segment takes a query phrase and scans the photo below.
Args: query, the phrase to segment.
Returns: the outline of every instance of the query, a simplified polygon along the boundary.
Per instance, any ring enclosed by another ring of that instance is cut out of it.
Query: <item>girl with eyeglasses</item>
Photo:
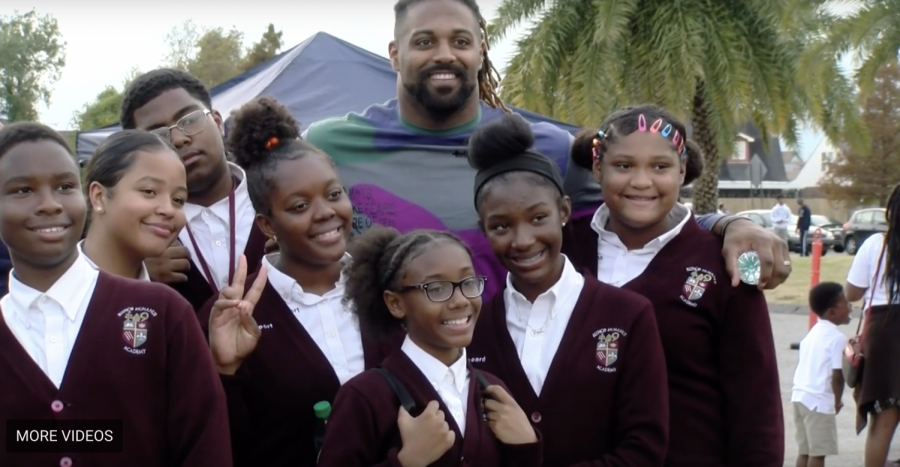
[[[394,229],[374,226],[354,240],[351,248],[353,260],[348,266],[347,299],[364,326],[385,334],[403,324],[408,332],[400,350],[387,358],[380,369],[366,371],[342,387],[335,400],[318,467],[427,466],[528,467],[541,465],[541,444],[537,434],[502,382],[490,374],[473,370],[467,361],[465,348],[470,342],[481,308],[485,277],[476,275],[469,248],[452,234],[435,231],[415,231],[402,235]],[[409,400],[400,397],[404,390]],[[392,382],[403,390],[393,389]]]
[[[357,319],[342,303],[346,281],[341,268],[351,258],[346,254],[353,209],[329,156],[299,138],[299,124],[285,107],[271,98],[257,98],[234,112],[229,144],[239,164],[246,170],[249,195],[257,213],[256,222],[261,231],[278,244],[278,252],[265,256],[260,272],[245,279],[248,262],[242,261],[234,282],[201,310],[200,320],[208,330],[210,348],[228,397],[230,426],[232,431],[235,466],[314,467],[316,460],[316,403],[333,401],[339,387],[357,374],[379,363],[399,345],[403,330],[379,340],[360,329]]]
[[[555,163],[532,149],[534,139],[527,123],[518,115],[508,115],[477,130],[470,139],[468,156],[476,170],[474,204],[479,214],[481,227],[498,259],[509,270],[505,286],[484,308],[484,314],[477,327],[467,354],[476,366],[496,374],[509,385],[534,427],[544,434],[544,467],[603,466],[662,467],[666,450],[669,424],[665,360],[652,306],[648,300],[636,294],[602,283],[590,276],[584,277],[562,253],[563,229],[572,214],[570,201],[563,191],[563,180]]]

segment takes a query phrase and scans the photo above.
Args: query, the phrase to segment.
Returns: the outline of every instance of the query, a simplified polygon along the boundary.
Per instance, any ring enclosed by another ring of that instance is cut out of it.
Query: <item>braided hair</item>
[[[886,218],[888,226],[888,230],[885,234],[884,253],[884,280],[886,291],[888,295],[888,303],[892,304],[896,303],[900,303],[900,183],[894,187],[886,206]]]
[[[387,334],[400,323],[391,314],[384,300],[384,292],[396,289],[398,281],[404,276],[404,270],[410,262],[437,242],[452,242],[463,248],[471,255],[469,247],[454,235],[447,232],[432,230],[417,230],[404,234],[392,228],[375,225],[355,238],[348,248],[352,259],[346,268],[347,281],[343,302],[359,317],[361,325],[379,334]]]
[[[685,164],[685,175],[683,186],[687,186],[702,174],[704,162],[701,148],[692,140],[686,138],[686,129],[684,124],[663,108],[651,105],[626,106],[614,112],[600,125],[599,129],[586,130],[580,133],[573,145],[572,156],[574,162],[583,168],[592,169],[594,157],[594,140],[601,131],[604,135],[597,148],[598,159],[602,159],[610,146],[618,139],[639,130],[639,116],[643,114],[647,121],[652,122],[659,118],[671,123],[675,130],[685,136],[685,149],[687,158]]]
[[[482,15],[475,0],[456,0],[469,8],[476,17],[485,46],[483,54],[483,64],[477,75],[478,80],[479,98],[492,108],[500,108],[506,112],[511,112],[502,102],[497,92],[500,82],[500,74],[488,57],[489,43],[488,37],[487,22]],[[395,37],[397,32],[397,27],[406,14],[409,7],[426,0],[399,0],[395,6]]]

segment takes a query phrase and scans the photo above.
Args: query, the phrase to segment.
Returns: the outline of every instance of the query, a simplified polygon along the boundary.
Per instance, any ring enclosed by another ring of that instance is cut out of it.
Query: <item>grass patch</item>
[[[808,294],[811,287],[811,257],[792,256],[792,273],[786,281],[774,290],[766,290],[765,294],[769,303],[804,305],[808,305]],[[837,254],[831,252],[821,258],[819,282],[836,282],[843,285],[846,281],[847,275],[854,257],[844,254]]]

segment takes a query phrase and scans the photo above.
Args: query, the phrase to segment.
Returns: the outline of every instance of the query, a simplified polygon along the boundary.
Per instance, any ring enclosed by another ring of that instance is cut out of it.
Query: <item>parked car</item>
[[[823,256],[830,248],[839,253],[844,250],[842,226],[837,222],[823,215],[812,215],[810,227],[806,239],[807,246],[811,248],[816,229],[821,229],[823,249]],[[735,214],[748,218],[759,225],[769,229],[774,230],[771,220],[771,210],[749,210]],[[800,236],[797,230],[798,216],[792,214],[788,229],[789,236],[788,241],[789,251],[801,253],[800,242]]]
[[[886,217],[886,209],[882,208],[870,208],[859,210],[854,212],[849,221],[843,225],[843,244],[848,254],[855,255],[858,248],[867,238],[874,234],[886,232],[888,229]]]

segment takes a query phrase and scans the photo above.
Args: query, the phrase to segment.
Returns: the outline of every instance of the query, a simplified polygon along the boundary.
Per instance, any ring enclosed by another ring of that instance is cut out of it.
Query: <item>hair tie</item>
[[[599,149],[601,142],[606,136],[605,132],[602,130],[598,130],[597,137],[593,138],[592,143],[592,154],[594,159],[597,160],[599,159]]]
[[[278,137],[274,136],[273,136],[266,142],[265,147],[264,145],[266,151],[270,150],[274,147],[279,144],[280,141]]]
[[[685,138],[678,130],[674,128],[672,124],[659,117],[654,121],[652,125],[648,128],[645,115],[642,113],[638,115],[637,125],[640,132],[647,132],[659,134],[666,139],[670,139],[672,143],[676,148],[679,158],[683,161],[687,160],[687,155],[685,145]]]

